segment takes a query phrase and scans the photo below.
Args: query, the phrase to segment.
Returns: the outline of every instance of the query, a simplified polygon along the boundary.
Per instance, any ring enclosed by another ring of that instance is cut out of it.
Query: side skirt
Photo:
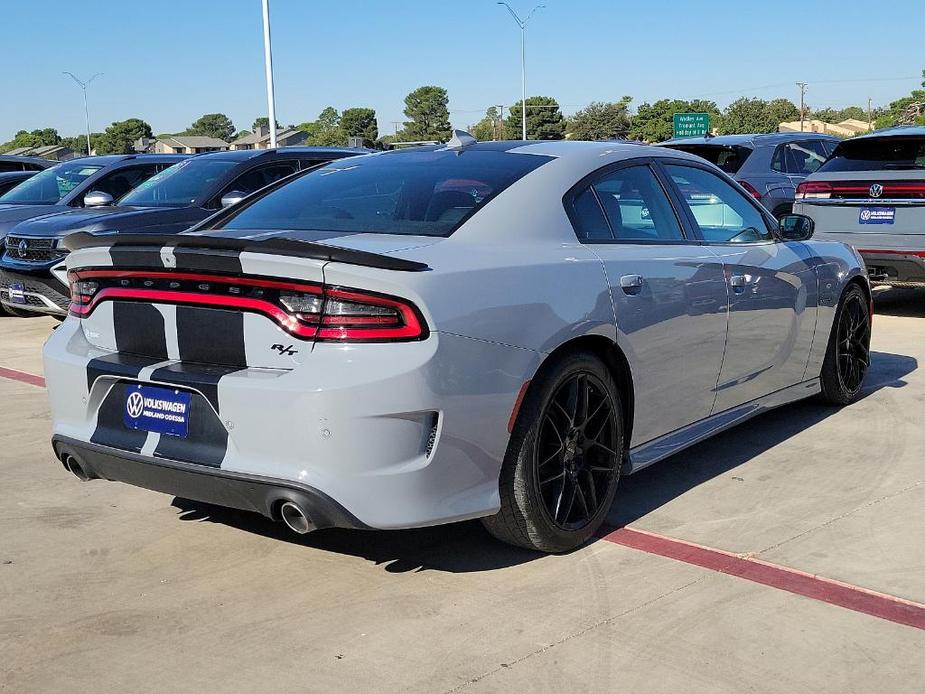
[[[818,377],[810,380],[782,389],[758,399],[718,413],[680,429],[630,449],[623,471],[624,475],[631,474],[704,440],[714,435],[744,422],[757,415],[786,404],[810,397],[822,391]]]

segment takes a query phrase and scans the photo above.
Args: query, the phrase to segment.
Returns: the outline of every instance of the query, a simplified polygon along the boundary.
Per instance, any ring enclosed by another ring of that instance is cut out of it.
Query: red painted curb
[[[46,387],[46,380],[41,376],[5,367],[0,366],[0,378],[4,378],[25,383],[44,388]]]
[[[606,541],[747,580],[907,626],[925,630],[925,605],[790,568],[652,533],[628,528],[620,528],[602,536]]]

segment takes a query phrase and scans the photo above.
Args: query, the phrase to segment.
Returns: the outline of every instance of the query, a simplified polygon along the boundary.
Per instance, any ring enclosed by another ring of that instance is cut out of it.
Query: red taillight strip
[[[74,273],[81,279],[103,278],[152,279],[162,279],[185,280],[269,288],[281,289],[306,293],[322,293],[321,284],[293,281],[267,280],[253,277],[239,277],[228,275],[220,275],[177,272],[149,272],[110,270],[81,270]]]
[[[858,249],[858,253],[896,255],[907,255],[925,258],[925,251],[900,250],[890,249]]]

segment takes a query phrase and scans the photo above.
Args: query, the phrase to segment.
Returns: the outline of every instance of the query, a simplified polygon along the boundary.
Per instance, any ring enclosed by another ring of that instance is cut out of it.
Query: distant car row
[[[64,259],[67,253],[59,241],[74,231],[171,234],[183,231],[216,211],[273,182],[307,168],[366,151],[343,148],[290,148],[272,150],[245,150],[194,155],[115,155],[73,159],[37,174],[0,196],[0,237],[4,237],[0,267],[0,301],[8,312],[48,313],[61,318],[67,315],[69,296]]]

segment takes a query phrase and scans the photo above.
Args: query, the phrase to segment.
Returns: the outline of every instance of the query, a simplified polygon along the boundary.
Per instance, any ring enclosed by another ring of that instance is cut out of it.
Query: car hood
[[[147,208],[137,207],[100,207],[65,211],[34,217],[16,225],[14,233],[18,236],[53,237],[62,237],[77,231],[94,232],[130,232],[171,225],[190,226],[212,213],[201,208],[187,207],[176,208],[170,207]]]
[[[274,238],[317,243],[348,249],[381,254],[389,254],[432,245],[445,240],[443,237],[354,232],[333,231],[280,230],[272,231],[250,230],[239,230],[215,230],[200,232],[189,232],[197,235],[258,241]]]
[[[71,209],[66,206],[50,205],[0,205],[0,239],[6,236],[12,228],[21,222],[35,217],[67,211]]]

